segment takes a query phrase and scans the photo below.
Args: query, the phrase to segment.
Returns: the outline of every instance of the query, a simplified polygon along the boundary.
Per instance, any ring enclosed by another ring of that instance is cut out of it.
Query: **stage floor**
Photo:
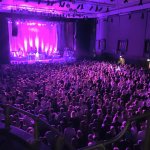
[[[11,60],[11,64],[27,64],[42,63],[65,63],[74,62],[77,60],[73,57],[66,57],[68,58],[64,57],[60,57],[62,58],[55,58],[40,60],[41,59],[37,60]]]

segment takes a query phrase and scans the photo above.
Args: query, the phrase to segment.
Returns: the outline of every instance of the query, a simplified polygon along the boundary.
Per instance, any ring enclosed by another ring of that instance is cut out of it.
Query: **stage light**
[[[24,48],[26,52],[27,50],[27,44],[28,46],[27,41],[25,38],[24,43]]]
[[[93,8],[93,6],[91,6],[89,10],[91,11]]]
[[[98,12],[102,11],[103,8],[101,7],[98,11],[100,11]]]
[[[81,11],[83,8],[83,4],[79,4],[77,7],[78,10],[80,7]]]
[[[36,59],[40,58],[39,57],[39,53],[37,51],[35,55]]]
[[[37,49],[39,46],[39,39],[36,35],[35,41],[35,45]]]
[[[106,12],[109,12],[109,9],[108,6]]]
[[[147,62],[150,62],[150,59],[147,59]]]
[[[80,7],[80,3],[77,7],[78,10]]]
[[[98,6],[97,4],[95,11],[96,12],[97,12],[99,7]]]
[[[44,48],[44,42],[42,40],[41,44],[42,52]]]
[[[29,44],[31,48],[33,46],[33,42],[32,39],[29,39]]]
[[[50,46],[50,54],[52,51],[52,46]]]
[[[48,51],[48,46],[46,46],[44,51],[47,53]]]
[[[148,65],[148,69],[150,69],[150,59],[149,58],[147,59]]]
[[[57,49],[55,46],[54,51],[56,54]]]

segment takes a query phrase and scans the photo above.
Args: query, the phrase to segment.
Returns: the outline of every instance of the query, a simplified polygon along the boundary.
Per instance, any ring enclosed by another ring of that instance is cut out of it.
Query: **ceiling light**
[[[91,6],[89,10],[91,11],[93,8],[93,6]]]
[[[78,10],[80,7],[80,3],[77,7]]]
[[[79,4],[77,7],[78,10],[80,7],[81,11],[83,8],[83,4]]]
[[[101,7],[98,11],[100,12],[103,8]]]
[[[81,11],[83,8],[83,4],[81,4]]]
[[[95,11],[96,12],[97,12],[99,8],[97,4]]]
[[[109,9],[108,6],[106,12],[109,12]]]

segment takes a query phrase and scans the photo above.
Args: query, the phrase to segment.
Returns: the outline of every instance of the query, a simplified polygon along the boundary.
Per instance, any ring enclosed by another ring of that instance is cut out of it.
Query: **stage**
[[[26,21],[20,20],[8,20],[9,42],[10,51],[9,53],[10,63],[13,64],[23,64],[44,63],[62,63],[71,62],[75,61],[75,52],[74,47],[75,47],[74,43],[73,24],[64,23],[48,22],[43,21],[25,20]]]
[[[27,64],[42,63],[69,63],[77,61],[76,60],[76,58],[74,57],[57,57],[59,58],[54,57],[54,58],[45,59],[41,60],[41,59],[27,60],[11,60],[11,64]]]

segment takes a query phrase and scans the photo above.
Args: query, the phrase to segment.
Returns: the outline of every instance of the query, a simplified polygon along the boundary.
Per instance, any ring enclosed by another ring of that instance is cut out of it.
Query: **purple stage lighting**
[[[56,53],[58,53],[57,50],[57,25],[56,23],[40,22],[36,22],[18,21],[14,22],[16,23],[18,32],[17,35],[13,36],[12,33],[13,28],[12,23],[12,21],[9,21],[8,28],[9,26],[9,33],[10,53],[10,58],[13,60],[22,60],[45,59],[51,56],[52,56]]]

